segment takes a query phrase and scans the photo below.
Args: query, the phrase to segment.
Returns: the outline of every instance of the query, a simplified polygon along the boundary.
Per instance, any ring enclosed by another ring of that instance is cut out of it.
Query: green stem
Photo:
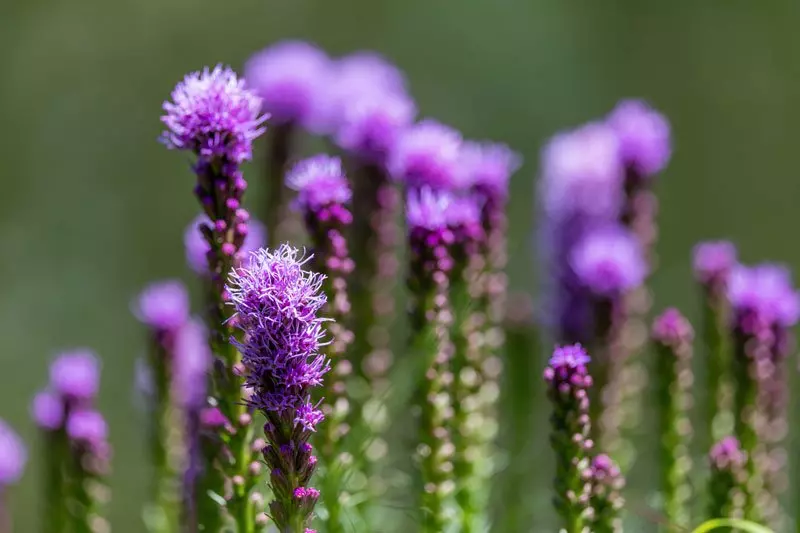
[[[760,514],[757,507],[757,500],[762,486],[761,475],[756,462],[759,442],[755,418],[759,393],[759,386],[756,374],[755,364],[745,347],[747,340],[741,333],[735,344],[735,350],[733,364],[734,377],[737,385],[734,398],[735,434],[747,456],[745,469],[746,473],[745,501],[743,506],[744,518],[748,520],[758,520]]]
[[[67,447],[67,442],[65,430],[61,428],[46,433],[45,440],[44,460],[45,464],[45,479],[44,483],[45,499],[45,510],[43,520],[43,533],[60,533],[65,530],[66,520],[65,502],[66,498],[65,485],[65,463]]]
[[[293,124],[285,124],[272,127],[269,134],[264,137],[268,145],[269,160],[265,166],[267,189],[267,199],[265,215],[264,219],[268,230],[268,247],[273,248],[280,244],[285,237],[281,229],[281,225],[287,214],[286,200],[288,195],[284,177],[291,154],[294,129]]]

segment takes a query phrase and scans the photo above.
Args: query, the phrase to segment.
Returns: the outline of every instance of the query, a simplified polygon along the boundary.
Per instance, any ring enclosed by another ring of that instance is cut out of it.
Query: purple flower
[[[269,113],[275,123],[297,123],[306,127],[313,126],[319,121],[324,92],[330,83],[331,67],[330,61],[326,54],[314,45],[300,41],[285,41],[267,48],[251,57],[245,65],[245,76],[247,83],[262,99],[264,111]]]
[[[31,406],[31,413],[35,423],[42,429],[49,430],[55,430],[60,428],[63,423],[64,411],[64,405],[60,397],[56,394],[48,390],[45,390],[40,392],[35,396]]]
[[[0,418],[0,489],[8,485],[16,483],[22,475],[27,459],[27,451],[22,441],[15,431]]]
[[[620,102],[607,119],[608,123],[616,133],[619,139],[619,153],[624,165],[633,169],[641,176],[651,176],[663,170],[671,155],[670,125],[664,116],[650,107],[644,101],[634,100],[625,100]]]
[[[457,185],[462,141],[461,136],[456,130],[432,120],[424,120],[406,130],[398,140],[389,158],[388,167],[391,174],[397,179],[402,180],[411,188],[429,187],[433,189],[449,190]]]
[[[722,281],[726,280],[730,272],[737,263],[737,251],[734,244],[728,241],[710,241],[698,243],[693,250],[693,271],[698,281],[704,284],[708,284],[718,280]]]
[[[319,352],[323,337],[322,319],[316,315],[327,299],[320,289],[324,276],[302,269],[308,258],[304,259],[296,248],[283,244],[276,251],[262,250],[252,253],[249,265],[235,270],[229,277],[228,290],[240,327],[246,334],[246,340],[240,347],[243,363],[248,372],[248,385],[254,388],[253,405],[266,411],[284,412],[288,410],[297,410],[306,405],[310,388],[321,384],[323,375],[329,370],[328,361]]]
[[[676,347],[690,343],[694,336],[694,331],[689,321],[675,308],[668,308],[653,321],[652,334],[653,339],[665,345],[669,346]]]
[[[350,201],[352,194],[349,184],[346,178],[339,158],[322,154],[300,161],[287,173],[286,180],[288,186],[297,191],[296,206],[304,210],[316,211],[330,204],[345,204]]]
[[[202,214],[196,217],[188,226],[184,234],[184,243],[187,263],[192,270],[199,274],[204,275],[208,274],[208,253],[210,249],[207,241],[203,236],[199,228],[200,224],[210,224],[208,217]],[[262,247],[266,241],[267,231],[265,226],[257,220],[249,219],[247,226],[247,233],[240,252],[244,258],[252,252]]]
[[[55,392],[62,396],[70,399],[85,400],[92,400],[97,394],[99,378],[99,363],[94,353],[87,349],[80,349],[60,354],[52,363],[50,367],[50,382]]]
[[[316,431],[316,426],[324,419],[324,415],[321,410],[317,409],[313,404],[306,402],[297,409],[297,413],[295,419],[295,423],[303,427],[307,430],[312,432]]]
[[[435,191],[426,187],[414,192],[410,192],[407,199],[406,216],[409,229],[422,228],[430,231],[445,230],[450,224],[451,207],[455,198],[449,193],[441,191]]]
[[[761,320],[769,324],[774,324],[786,327],[793,327],[800,318],[800,296],[793,286],[790,271],[786,268],[780,265],[766,263],[752,267],[738,265],[732,269],[728,283],[727,294],[732,307],[740,314],[753,313]]]
[[[714,467],[721,470],[727,469],[732,467],[737,468],[743,468],[747,460],[746,453],[742,450],[738,440],[732,436],[727,436],[716,443],[711,449],[709,454],[709,458]]]
[[[163,331],[173,331],[183,325],[188,318],[190,310],[189,295],[183,283],[177,280],[167,280],[149,285],[140,294],[134,309],[134,314],[140,321],[156,330]]]
[[[335,127],[335,140],[339,146],[365,160],[377,164],[385,164],[393,148],[406,130],[413,122],[416,112],[416,108],[411,98],[404,93],[376,90],[372,90],[354,97],[343,105]]]
[[[567,368],[575,368],[588,365],[591,359],[583,347],[579,344],[556,347],[549,361],[549,366],[554,369]]]
[[[610,227],[594,231],[586,236],[573,250],[570,257],[570,264],[580,282],[598,296],[610,297],[631,289],[642,283],[647,272],[647,267],[639,242],[629,233],[620,227]]]
[[[80,409],[70,414],[66,426],[67,433],[70,439],[92,447],[97,447],[102,445],[107,440],[107,426],[105,421],[101,414],[95,410],[85,409]]]
[[[162,134],[162,141],[168,148],[189,150],[205,158],[221,157],[237,164],[252,157],[252,141],[264,131],[262,125],[267,116],[260,116],[261,100],[253,93],[245,88],[244,82],[229,68],[218,65],[212,70],[207,69],[189,74],[176,86],[171,95],[172,100],[164,103],[163,108],[166,113],[161,119],[168,129]]]
[[[464,187],[473,187],[494,198],[505,200],[508,195],[510,176],[521,166],[521,159],[519,155],[503,144],[486,142],[481,143],[473,142],[464,142],[461,151],[461,174],[460,179]]]
[[[189,320],[179,329],[175,340],[173,373],[178,401],[187,408],[199,408],[204,402],[206,397],[207,381],[212,359],[212,355],[209,349],[207,330],[200,320]]]
[[[564,220],[576,215],[601,217],[608,220],[617,218],[623,199],[622,181],[623,173],[618,154],[619,141],[613,130],[605,124],[591,123],[575,130],[557,135],[545,147],[542,154],[542,174],[540,182],[541,194],[545,215],[556,220]]]

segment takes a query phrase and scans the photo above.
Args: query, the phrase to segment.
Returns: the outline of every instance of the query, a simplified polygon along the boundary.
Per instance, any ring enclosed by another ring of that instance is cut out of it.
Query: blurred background
[[[114,451],[111,518],[115,533],[141,533],[140,511],[148,488],[142,416],[134,395],[134,365],[144,348],[143,332],[130,313],[130,301],[148,281],[172,276],[194,281],[184,263],[182,231],[197,211],[185,154],[167,152],[158,142],[160,105],[184,73],[223,61],[239,70],[250,53],[284,38],[311,39],[335,56],[364,48],[380,51],[405,71],[423,116],[433,116],[462,130],[467,137],[504,141],[523,154],[526,163],[512,181],[510,277],[513,289],[534,291],[537,267],[532,248],[533,201],[540,146],[554,132],[606,114],[621,97],[643,97],[667,115],[673,124],[675,154],[658,187],[661,202],[658,270],[653,279],[656,310],[675,304],[696,318],[698,307],[690,272],[690,249],[698,239],[724,237],[735,240],[745,261],[776,260],[800,266],[800,247],[794,247],[795,228],[800,226],[797,125],[800,121],[800,4],[779,0],[581,2],[576,0],[337,0],[1,0],[0,5],[0,277],[0,415],[20,431],[32,448],[25,479],[13,494],[17,532],[36,531],[39,482],[36,433],[27,411],[31,397],[45,383],[47,362],[59,349],[92,346],[104,360],[101,408],[109,417]],[[529,459],[517,465],[531,477],[516,496],[528,506],[534,531],[550,526],[549,495],[549,465],[544,411],[533,405],[530,426],[518,429],[530,437]],[[651,531],[646,461],[641,461],[632,478],[633,531]],[[258,214],[262,188],[250,164],[249,206]],[[530,390],[539,390],[534,364]]]

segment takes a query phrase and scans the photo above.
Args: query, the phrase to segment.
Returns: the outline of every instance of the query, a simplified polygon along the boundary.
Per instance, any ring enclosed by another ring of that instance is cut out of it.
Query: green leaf
[[[772,530],[766,527],[750,521],[739,519],[728,519],[722,518],[720,519],[712,519],[702,524],[692,531],[692,533],[706,533],[724,527],[735,528],[746,533],[774,533]]]

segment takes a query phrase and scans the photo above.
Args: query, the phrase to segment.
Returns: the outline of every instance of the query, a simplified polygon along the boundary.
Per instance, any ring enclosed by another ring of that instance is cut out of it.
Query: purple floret
[[[52,431],[60,428],[63,423],[64,413],[64,405],[60,397],[47,389],[36,394],[31,405],[31,414],[35,423],[42,429]]]
[[[620,155],[624,165],[632,169],[643,177],[651,176],[663,170],[669,160],[671,152],[670,125],[665,117],[642,101],[636,100],[624,100],[619,103],[609,116],[607,120],[619,138]]]
[[[406,130],[398,140],[393,149],[388,162],[389,171],[396,179],[404,181],[409,188],[428,187],[439,190],[451,190],[458,185],[460,158],[462,142],[461,136],[456,130],[432,120],[425,120]]]
[[[579,281],[595,294],[604,297],[611,297],[634,288],[643,282],[647,271],[647,266],[639,242],[627,231],[620,227],[611,227],[592,232],[579,243],[571,253],[570,264]]]
[[[345,204],[350,201],[352,194],[349,184],[344,174],[341,159],[321,154],[299,162],[287,173],[286,180],[288,186],[298,192],[295,204],[299,209],[316,211],[330,204]]]
[[[722,281],[726,280],[730,272],[737,263],[737,251],[735,245],[728,241],[709,241],[698,243],[693,250],[693,269],[696,279],[700,282],[706,284],[712,283],[718,280]]]
[[[689,321],[675,308],[668,308],[654,320],[652,331],[652,337],[657,341],[668,346],[677,346],[691,342],[694,335],[694,330]]]
[[[260,115],[261,101],[230,68],[219,65],[212,70],[207,69],[189,74],[176,86],[171,95],[172,100],[164,103],[163,108],[166,113],[161,119],[168,129],[162,134],[162,141],[168,148],[189,150],[205,158],[224,158],[233,163],[239,163],[252,158],[252,141],[264,131],[262,125],[267,117]]]
[[[800,296],[793,286],[790,271],[785,267],[780,265],[767,263],[751,267],[738,265],[732,269],[729,279],[727,291],[729,301],[739,315],[752,313],[760,320],[768,324],[773,324],[785,327],[793,327],[800,317]]]
[[[158,331],[174,331],[185,323],[189,316],[190,308],[189,295],[183,283],[177,280],[167,280],[149,285],[141,292],[134,308],[135,315],[141,322]]]
[[[455,198],[450,193],[432,190],[426,187],[409,193],[406,208],[406,218],[409,229],[422,228],[430,231],[445,230],[450,224],[450,210]]]
[[[50,382],[55,392],[65,398],[77,400],[91,400],[97,395],[100,369],[98,360],[94,353],[87,349],[79,349],[61,354],[53,361],[50,367]]]
[[[16,483],[22,475],[27,459],[27,451],[24,444],[16,432],[6,423],[0,418],[0,489],[8,485]]]
[[[67,434],[69,438],[77,442],[93,447],[97,448],[103,445],[107,439],[107,425],[103,417],[99,412],[89,409],[80,409],[70,414],[66,426]]]
[[[202,214],[196,217],[187,227],[184,234],[184,243],[187,263],[192,270],[199,274],[204,275],[208,273],[208,253],[210,249],[207,241],[203,236],[199,228],[200,224],[210,224],[208,217]],[[250,219],[247,224],[247,233],[239,253],[246,258],[251,252],[260,248],[265,244],[267,235],[266,227],[259,221]]]
[[[279,124],[294,123],[313,128],[319,122],[325,93],[331,80],[331,61],[323,51],[310,43],[299,41],[286,41],[271,46],[252,56],[245,65],[245,76],[248,86],[260,96],[264,111],[270,114],[272,121]]]
[[[263,249],[253,253],[247,267],[237,269],[230,275],[227,288],[241,329],[246,335],[246,340],[239,347],[242,353],[242,361],[248,373],[247,384],[255,390],[251,403],[259,409],[281,413],[303,409],[308,405],[310,389],[321,384],[323,375],[329,370],[329,362],[318,351],[323,342],[323,319],[316,315],[327,300],[320,287],[325,276],[305,270],[303,266],[311,258],[303,258],[297,249],[285,244],[273,251]],[[297,422],[312,421],[304,419]]]
[[[461,167],[459,180],[464,188],[474,188],[491,197],[505,200],[508,196],[510,176],[521,166],[521,157],[504,144],[485,142],[464,142],[461,151]]]
[[[712,447],[709,454],[709,458],[715,468],[719,469],[738,468],[743,468],[747,460],[746,453],[743,451],[737,438],[731,436],[727,436],[722,439]]]
[[[562,368],[576,368],[588,365],[591,359],[585,349],[579,344],[556,347],[549,361],[549,366],[556,370]]]

